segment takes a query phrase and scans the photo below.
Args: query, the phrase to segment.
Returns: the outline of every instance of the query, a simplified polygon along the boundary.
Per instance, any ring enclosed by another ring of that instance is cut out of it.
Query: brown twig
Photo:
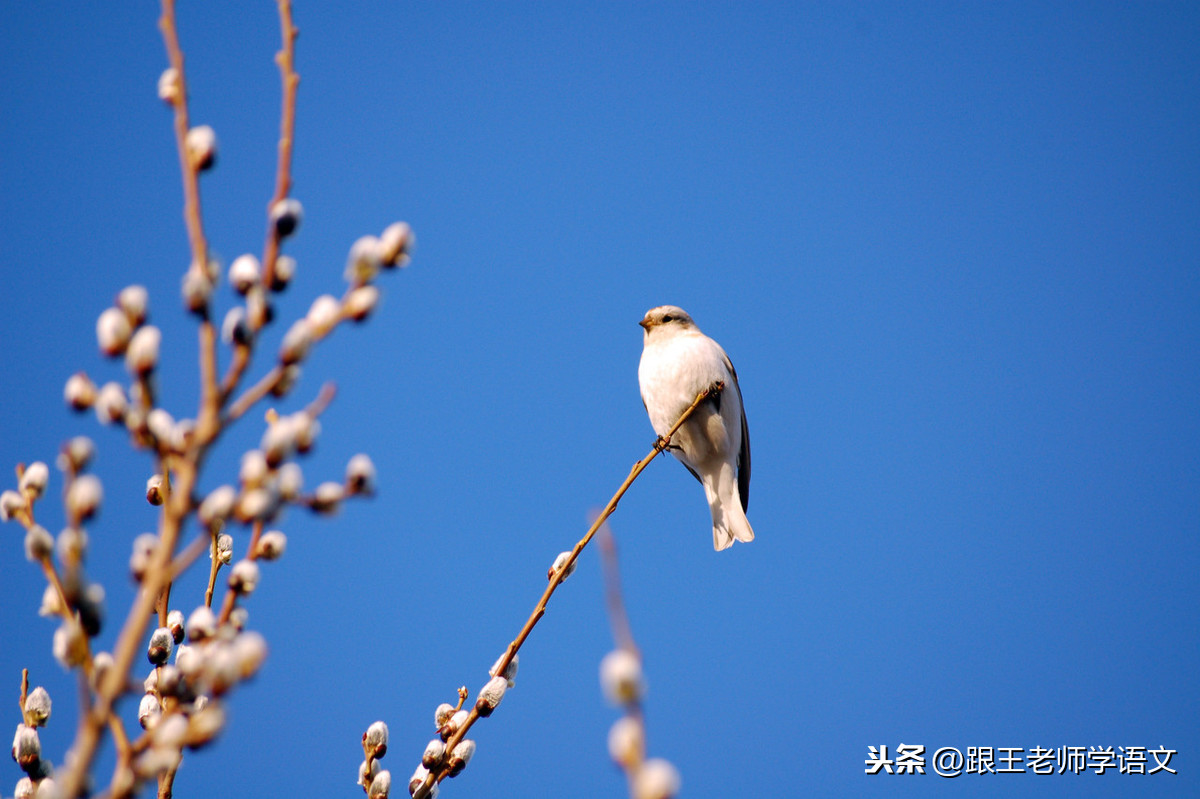
[[[276,182],[274,194],[268,204],[268,216],[275,204],[288,196],[291,188],[291,164],[294,130],[296,96],[300,78],[294,69],[295,41],[298,32],[293,23],[290,0],[278,0],[282,44],[276,58],[280,73],[282,88],[282,101]],[[268,287],[273,283],[275,264],[279,248],[279,235],[274,225],[269,222],[262,263],[264,274],[262,285]]]
[[[563,581],[582,551],[616,508],[620,500],[631,485],[652,460],[667,449],[673,436],[704,400],[724,390],[724,383],[718,382],[698,394],[665,435],[658,438],[650,452],[633,466],[630,473],[584,535],[577,543],[564,563],[551,575],[549,583],[534,609],[515,639],[510,643],[504,655],[495,665],[493,673],[497,675],[504,674],[521,647],[545,612],[547,604],[557,588]],[[448,765],[436,770],[431,770],[413,795],[415,799],[425,799],[434,784],[446,778],[449,773]],[[480,716],[477,709],[472,708],[467,718],[455,733],[446,741],[445,750],[449,753],[459,743]]]

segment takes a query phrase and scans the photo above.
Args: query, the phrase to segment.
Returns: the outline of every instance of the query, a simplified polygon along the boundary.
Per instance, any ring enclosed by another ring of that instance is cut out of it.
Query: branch
[[[515,639],[510,643],[503,657],[497,662],[492,671],[496,675],[503,675],[538,622],[543,617],[551,596],[573,568],[578,557],[604,523],[615,510],[620,500],[631,485],[652,460],[668,448],[672,438],[703,401],[723,390],[725,384],[717,382],[697,395],[666,434],[657,439],[651,451],[633,466],[629,475],[615,493],[584,535],[576,544],[566,559],[551,573],[549,583],[534,609]],[[447,764],[435,770],[431,770],[413,794],[414,799],[424,799],[429,796],[433,785],[448,777],[450,769]],[[445,743],[445,751],[449,754],[462,739],[480,716],[478,709],[473,708],[464,722]]]

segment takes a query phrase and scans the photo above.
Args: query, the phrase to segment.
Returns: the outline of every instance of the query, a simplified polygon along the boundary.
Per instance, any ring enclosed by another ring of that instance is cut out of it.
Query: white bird
[[[719,551],[730,547],[735,540],[749,542],[755,537],[746,515],[751,469],[749,435],[736,373],[725,351],[712,339],[702,333],[683,309],[668,305],[650,309],[639,324],[644,328],[644,346],[638,372],[641,395],[655,433],[663,437],[700,392],[721,380],[725,390],[705,400],[675,434],[669,449],[703,485],[712,515],[714,548]]]

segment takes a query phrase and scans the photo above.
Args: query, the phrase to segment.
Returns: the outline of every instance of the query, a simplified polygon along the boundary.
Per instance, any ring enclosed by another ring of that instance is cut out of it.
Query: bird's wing
[[[741,448],[738,454],[738,487],[743,511],[748,510],[748,500],[751,471],[751,454],[749,437],[744,405],[737,378],[736,371],[727,355],[725,355],[725,363],[733,379],[733,389],[736,391],[741,409]]]

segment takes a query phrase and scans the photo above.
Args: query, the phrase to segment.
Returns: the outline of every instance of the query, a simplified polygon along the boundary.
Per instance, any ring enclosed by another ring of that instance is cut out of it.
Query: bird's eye
[[[663,322],[670,322],[672,321],[674,317],[672,315],[668,314],[663,316]]]

